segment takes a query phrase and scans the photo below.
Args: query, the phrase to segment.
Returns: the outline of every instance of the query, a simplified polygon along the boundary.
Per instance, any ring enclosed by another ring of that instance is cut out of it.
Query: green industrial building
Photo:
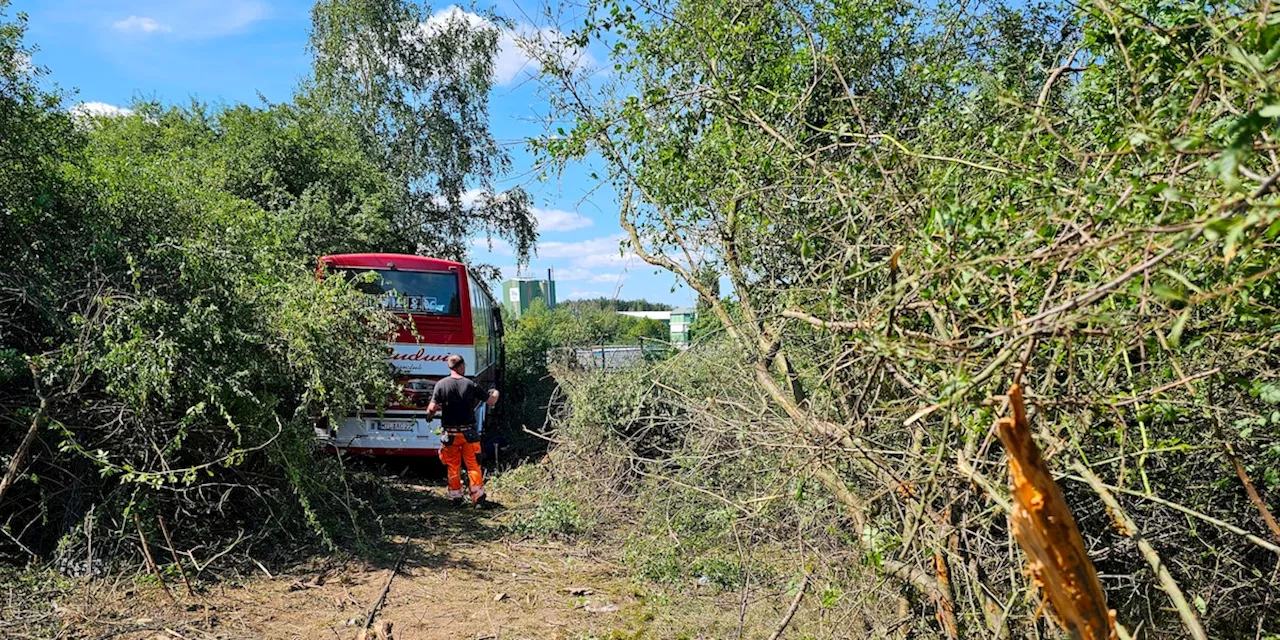
[[[697,316],[695,308],[681,308],[668,311],[619,311],[621,315],[640,318],[645,318],[666,323],[669,329],[669,342],[672,346],[682,349],[689,346],[691,328]]]
[[[502,303],[504,310],[514,318],[518,318],[526,312],[535,299],[543,299],[548,309],[554,308],[556,304],[555,282],[549,278],[545,280],[530,278],[514,278],[502,282]]]
[[[672,345],[681,348],[687,347],[689,343],[690,333],[691,326],[696,318],[696,314],[695,309],[685,308],[671,310],[669,322],[670,340]]]

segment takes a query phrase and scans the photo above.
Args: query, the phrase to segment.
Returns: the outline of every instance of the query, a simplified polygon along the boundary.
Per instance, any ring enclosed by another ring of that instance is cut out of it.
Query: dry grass
[[[527,492],[527,484],[544,481],[544,469],[531,468],[491,482],[492,496],[506,506],[489,512],[457,511],[445,502],[440,488],[393,481],[396,509],[383,514],[390,544],[411,535],[411,547],[376,619],[390,621],[396,638],[697,638],[764,637],[774,630],[793,596],[784,586],[755,580],[732,590],[699,583],[659,584],[636,577],[624,541],[636,531],[594,528],[589,536],[543,538],[512,534],[512,524],[537,509],[537,496]],[[235,639],[246,638],[355,638],[367,609],[378,596],[392,563],[317,556],[275,570],[229,571],[198,580],[196,597],[186,596],[175,582],[176,604],[170,604],[152,577],[138,571],[81,582],[30,569],[6,577],[0,634],[7,638]],[[827,639],[865,637],[852,613],[857,596],[837,593],[828,578],[815,579],[789,631]],[[769,563],[796,564],[806,554],[763,548],[753,551]]]

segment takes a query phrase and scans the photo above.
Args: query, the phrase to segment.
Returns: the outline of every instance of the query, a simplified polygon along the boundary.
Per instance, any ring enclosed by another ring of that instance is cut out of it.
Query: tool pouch
[[[455,444],[472,443],[480,443],[480,437],[479,430],[474,426],[467,429],[459,431],[445,431],[441,433],[441,444],[444,446],[451,446]]]

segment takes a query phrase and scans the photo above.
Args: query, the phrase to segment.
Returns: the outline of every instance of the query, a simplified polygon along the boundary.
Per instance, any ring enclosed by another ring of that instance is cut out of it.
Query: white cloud
[[[116,31],[149,33],[160,32],[168,32],[172,31],[172,27],[160,23],[149,17],[140,17],[132,14],[129,18],[117,21],[113,23],[113,27]]]
[[[556,266],[552,263],[553,279],[558,282],[579,282],[591,284],[600,284],[615,285],[628,279],[626,272],[619,270],[609,270],[605,271],[573,267]],[[515,265],[508,265],[501,268],[504,277],[530,276],[543,277],[548,273],[546,268],[536,268],[527,267],[520,269]]]
[[[238,32],[257,22],[267,18],[269,14],[268,7],[261,2],[251,1],[239,1],[231,3],[227,11],[221,13],[219,17],[211,26],[229,32]],[[219,6],[221,3],[213,2],[214,7]]]
[[[30,55],[18,51],[14,51],[11,58],[13,66],[19,74],[29,74],[35,69]]]
[[[264,0],[132,0],[125,4],[133,11],[128,18],[112,20],[111,25],[114,30],[124,33],[141,34],[171,33],[174,37],[197,39],[219,37],[242,32],[255,23],[268,18],[270,11]]]
[[[594,225],[593,220],[575,212],[558,209],[545,209],[534,207],[530,209],[538,221],[538,230],[554,232],[576,230]]]
[[[492,255],[503,256],[510,256],[514,255],[514,250],[508,241],[501,238],[493,237],[495,238],[475,237],[470,240],[470,244],[473,249],[480,252],[487,252]]]
[[[559,209],[547,209],[531,206],[530,210],[538,221],[539,232],[548,231],[552,232],[569,231],[585,228],[593,225],[594,221],[576,212]],[[461,205],[465,208],[470,208],[479,202],[484,191],[480,189],[471,189],[462,193],[460,197]],[[445,200],[437,195],[436,202],[443,206]],[[502,194],[495,196],[501,198]]]
[[[551,27],[539,28],[524,22],[519,23],[513,28],[501,27],[484,17],[464,10],[454,4],[434,13],[422,26],[424,32],[429,35],[439,32],[444,25],[454,20],[462,20],[474,28],[493,28],[499,30],[498,52],[494,61],[494,81],[497,86],[505,86],[526,75],[536,74],[542,67],[542,60],[551,57],[558,58],[558,64],[571,68],[594,68],[597,63],[589,53],[568,43],[563,33]]]
[[[613,294],[600,291],[573,291],[564,298],[567,300],[588,299],[599,298],[610,298]]]
[[[617,251],[611,252],[594,253],[582,256],[573,260],[573,264],[584,267],[605,268],[623,267],[633,262],[636,258],[635,254],[631,252],[627,252],[620,255]]]
[[[72,107],[69,111],[73,117],[124,117],[133,114],[132,110],[101,102],[82,102]]]
[[[596,284],[600,283],[615,284],[621,279],[626,279],[624,274],[614,271],[603,271],[579,267],[566,267],[555,270],[554,276],[557,281],[581,281]]]
[[[553,277],[556,282],[579,283],[580,287],[603,285],[613,290],[629,279],[628,271],[637,258],[632,252],[619,253],[619,245],[622,235],[614,235],[574,242],[544,242],[537,246],[538,257],[535,261],[539,267],[527,266],[521,270],[512,264],[501,268],[504,277],[523,275],[545,276],[548,267],[553,268]],[[489,253],[489,257],[501,255],[512,256],[509,245],[502,245],[495,239],[494,250]],[[488,250],[485,238],[472,238],[471,246],[481,252]],[[596,297],[597,292],[587,292],[586,297]],[[507,253],[501,253],[504,247]]]
[[[556,281],[576,281],[597,284],[617,285],[626,278],[626,271],[636,258],[635,254],[629,251],[620,251],[620,242],[624,236],[620,234],[573,242],[541,242],[538,247],[539,258],[556,265],[555,276]]]
[[[461,203],[464,208],[469,208],[471,207],[480,200],[480,196],[485,192],[480,189],[471,189],[462,193],[460,197]],[[443,198],[437,197],[437,201],[443,201]]]
[[[628,256],[620,250],[620,243],[624,237],[620,234],[579,241],[567,242],[557,241],[540,243],[538,249],[539,256],[545,258],[572,258],[576,260],[587,260],[596,264],[607,262],[624,262]]]
[[[495,83],[500,86],[510,84],[524,73],[535,74],[542,69],[542,61],[548,57],[557,58],[556,64],[572,69],[591,69],[598,65],[595,60],[587,51],[568,44],[563,33],[553,28],[537,28],[521,22],[514,30],[504,29],[499,42],[499,51],[494,63]]]

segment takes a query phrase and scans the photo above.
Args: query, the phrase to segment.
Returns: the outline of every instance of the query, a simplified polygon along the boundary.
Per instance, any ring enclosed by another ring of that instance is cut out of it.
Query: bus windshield
[[[448,272],[423,272],[392,270],[360,269],[337,269],[345,276],[353,279],[358,290],[369,295],[376,296],[383,307],[389,310],[402,313],[422,314],[457,317],[461,315],[458,274]],[[371,272],[374,276],[363,276]]]

